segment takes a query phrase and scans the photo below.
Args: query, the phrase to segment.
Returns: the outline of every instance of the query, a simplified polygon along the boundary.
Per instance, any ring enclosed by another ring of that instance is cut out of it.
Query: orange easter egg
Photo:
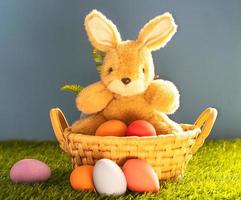
[[[136,192],[158,192],[160,185],[159,187],[159,182],[158,177],[151,165],[146,162],[146,161],[138,159],[131,159],[126,161],[122,168],[126,178],[127,182],[128,189],[133,191]]]
[[[70,183],[73,189],[78,190],[93,190],[95,189],[93,181],[93,166],[89,165],[83,165],[78,167],[73,170],[70,176]]]
[[[125,136],[127,128],[127,127],[124,122],[123,122],[119,120],[110,120],[100,125],[96,131],[96,136]]]

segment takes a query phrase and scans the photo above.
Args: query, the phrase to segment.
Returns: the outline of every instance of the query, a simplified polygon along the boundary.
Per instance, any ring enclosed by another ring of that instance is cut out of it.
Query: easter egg
[[[48,180],[51,175],[51,171],[47,164],[41,161],[33,159],[24,159],[15,163],[12,167],[10,171],[10,178],[13,182],[18,183],[30,183],[43,182]]]
[[[94,184],[96,189],[98,193],[108,195],[120,195],[125,193],[127,188],[127,185],[124,173],[121,169],[116,163],[111,160],[107,159],[102,159],[97,161],[94,167],[93,176]]]
[[[83,165],[78,167],[73,170],[70,176],[70,183],[73,189],[78,190],[94,190],[93,176],[93,166],[89,165]]]
[[[125,136],[126,130],[127,130],[127,126],[122,121],[118,120],[111,120],[107,121],[102,124],[97,128],[96,133],[97,136]]]
[[[126,135],[129,136],[156,136],[156,131],[152,124],[144,120],[137,120],[135,121],[134,121],[128,126]]]
[[[159,188],[159,182],[158,177],[151,165],[146,162],[146,161],[138,159],[131,159],[126,161],[122,168],[126,178],[127,182],[128,189],[133,191],[136,192],[158,192]]]

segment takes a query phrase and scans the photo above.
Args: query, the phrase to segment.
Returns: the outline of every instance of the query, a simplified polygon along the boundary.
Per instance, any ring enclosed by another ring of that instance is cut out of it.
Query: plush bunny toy
[[[135,120],[140,119],[146,120],[153,124],[158,134],[178,133],[183,130],[178,124],[168,118],[166,114],[171,114],[175,112],[179,106],[179,93],[173,82],[162,80],[154,80],[154,67],[151,52],[165,46],[175,33],[177,28],[170,12],[156,17],[147,23],[140,31],[137,39],[133,41],[132,40],[122,41],[116,26],[101,13],[98,11],[94,10],[86,16],[85,23],[86,32],[92,45],[99,50],[106,53],[103,64],[101,68],[101,81],[92,84],[84,88],[79,94],[76,99],[77,108],[82,112],[88,114],[92,114],[87,117],[76,121],[72,126],[72,131],[87,134],[94,134],[97,128],[106,120],[115,119],[121,120],[127,124]]]

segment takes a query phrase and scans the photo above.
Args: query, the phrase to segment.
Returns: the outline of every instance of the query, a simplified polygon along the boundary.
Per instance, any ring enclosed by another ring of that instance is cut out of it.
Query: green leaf
[[[105,53],[100,51],[95,48],[93,48],[92,55],[93,58],[96,65],[96,69],[99,73],[101,70],[101,66],[102,66],[105,55]]]
[[[84,88],[79,85],[74,84],[72,85],[65,85],[60,88],[61,91],[70,91],[75,93],[76,94],[77,94]]]

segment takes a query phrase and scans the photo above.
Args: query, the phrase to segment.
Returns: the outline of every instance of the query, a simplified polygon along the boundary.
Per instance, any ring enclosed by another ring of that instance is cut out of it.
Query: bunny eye
[[[108,70],[109,75],[113,70],[113,68],[111,66]]]
[[[142,69],[143,73],[145,73],[145,69],[144,68]]]

